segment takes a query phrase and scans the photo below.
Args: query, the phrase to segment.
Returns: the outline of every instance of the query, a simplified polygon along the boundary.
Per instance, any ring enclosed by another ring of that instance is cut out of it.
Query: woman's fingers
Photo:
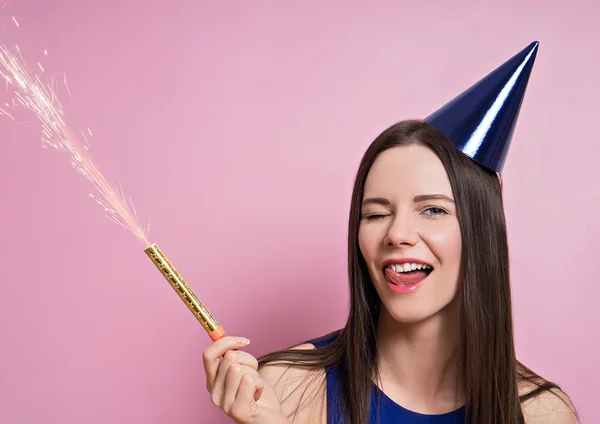
[[[241,377],[236,395],[229,411],[230,416],[234,417],[241,420],[248,420],[257,414],[258,410],[257,398],[257,393],[261,393],[264,387],[264,383],[258,374],[254,375],[250,373],[244,373]]]
[[[217,374],[213,382],[210,383],[213,390],[222,390],[227,375],[230,367],[234,364],[239,364],[255,370],[258,370],[258,362],[256,358],[249,353],[241,351],[229,350],[223,356],[218,366]]]
[[[213,384],[217,377],[221,362],[222,362],[222,357],[229,351],[242,348],[248,345],[248,339],[238,337],[226,336],[212,343],[203,353],[203,361],[205,370],[207,386],[207,390],[211,391]]]
[[[228,336],[216,341],[203,352],[203,357],[207,383],[207,387],[213,403],[239,424],[259,424],[288,423],[287,418],[282,413],[280,400],[272,387],[267,385],[258,372],[258,361],[252,354],[239,350],[248,344],[246,339]]]
[[[229,413],[236,402],[238,397],[242,394],[247,394],[243,390],[248,388],[242,388],[242,382],[248,380],[255,381],[259,376],[257,371],[247,366],[235,363],[229,367],[222,391],[223,394],[220,407],[226,412]],[[252,398],[254,397],[254,393],[259,389],[256,387],[252,393]]]

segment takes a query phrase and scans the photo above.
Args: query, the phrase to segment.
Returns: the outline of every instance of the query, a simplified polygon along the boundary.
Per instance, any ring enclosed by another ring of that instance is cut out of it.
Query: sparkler
[[[0,47],[0,75],[5,81],[7,86],[14,86],[13,109],[18,104],[33,112],[41,124],[42,138],[42,146],[66,152],[70,155],[72,167],[93,184],[101,196],[90,195],[104,210],[108,219],[129,231],[146,246],[145,252],[179,296],[185,303],[213,340],[221,338],[226,332],[212,316],[156,244],[151,244],[148,238],[149,226],[144,228],[140,225],[136,210],[130,197],[128,203],[121,186],[118,187],[106,179],[92,161],[88,151],[89,143],[84,132],[80,132],[86,144],[79,142],[65,122],[63,106],[58,99],[53,79],[50,84],[43,84],[39,76],[29,73],[21,60],[3,44]],[[0,107],[0,115],[5,115],[14,121],[15,117]],[[71,97],[65,74],[63,82]],[[42,65],[38,62],[39,69],[44,72]],[[13,17],[14,23],[19,26],[17,20]],[[92,135],[90,128],[87,132]],[[20,50],[16,48],[20,55]]]
[[[31,76],[17,56],[13,55],[5,45],[0,45],[0,75],[5,79],[6,83],[15,87],[15,99],[19,104],[33,112],[41,123],[43,146],[49,147],[66,152],[70,155],[72,167],[92,183],[101,194],[101,198],[94,197],[97,203],[104,208],[107,218],[129,231],[147,245],[149,245],[147,234],[148,230],[141,227],[134,207],[130,198],[131,207],[128,203],[122,190],[106,179],[92,161],[89,155],[74,136],[64,121],[64,110],[51,83],[44,86],[38,76]],[[15,120],[7,111],[1,110],[5,114]]]

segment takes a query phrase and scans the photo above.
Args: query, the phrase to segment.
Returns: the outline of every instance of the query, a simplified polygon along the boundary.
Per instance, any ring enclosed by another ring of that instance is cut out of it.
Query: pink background
[[[597,401],[600,308],[597,278],[600,190],[597,149],[600,62],[597,1],[524,2],[382,2],[371,6],[337,2],[233,2],[133,0],[12,0],[0,13],[5,42],[17,42],[30,66],[42,61],[47,74],[66,72],[73,98],[60,91],[72,128],[90,128],[93,158],[108,179],[121,182],[144,222],[151,218],[151,240],[158,243],[217,319],[230,333],[251,338],[250,352],[257,355],[340,328],[346,312],[346,224],[352,180],[363,151],[379,132],[397,120],[427,115],[535,39],[540,40],[540,49],[505,171],[505,193],[511,252],[518,357],[569,392],[587,422],[600,422]],[[70,168],[68,157],[41,147],[38,123],[20,124],[0,116],[1,261],[3,274],[0,290],[0,421],[4,423],[225,423],[230,421],[209,403],[200,356],[211,340],[145,255],[133,236],[105,219],[103,211],[87,196],[93,187]],[[0,106],[10,99],[0,90]],[[21,110],[20,121],[32,118]]]

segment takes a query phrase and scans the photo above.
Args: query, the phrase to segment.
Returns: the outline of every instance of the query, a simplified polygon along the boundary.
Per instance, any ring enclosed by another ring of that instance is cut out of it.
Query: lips
[[[387,280],[397,285],[411,285],[416,284],[425,279],[429,274],[429,272],[425,270],[418,270],[400,273],[395,271],[390,267],[385,267],[385,275]]]
[[[388,260],[383,263],[383,272],[388,283],[389,284],[397,288],[406,287],[420,287],[421,284],[433,270],[433,267],[429,264],[421,260],[410,258],[404,258],[400,259],[392,259]]]

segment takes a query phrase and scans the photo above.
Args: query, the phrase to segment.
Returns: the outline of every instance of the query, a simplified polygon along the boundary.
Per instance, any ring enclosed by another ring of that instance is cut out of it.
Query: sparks
[[[0,72],[0,76],[2,76],[5,80],[7,84],[11,83],[12,82],[10,78],[1,71]]]
[[[26,70],[25,65],[2,44],[0,48],[0,67],[6,82],[14,87],[16,101],[35,114],[41,125],[43,147],[49,146],[67,153],[71,156],[71,163],[73,168],[91,182],[101,195],[101,199],[93,198],[104,209],[107,218],[132,233],[147,245],[149,245],[147,230],[143,229],[139,222],[132,201],[130,206],[126,199],[122,189],[119,191],[115,185],[106,179],[92,161],[87,151],[87,146],[82,147],[64,120],[64,110],[51,84],[44,85],[39,77],[30,75]],[[1,113],[14,120],[16,119],[1,108]],[[87,143],[84,131],[80,132]],[[38,62],[39,67],[44,70]],[[64,82],[66,86],[66,76]]]
[[[68,93],[71,98],[72,96],[71,92],[67,83],[66,75],[66,71],[64,74],[64,77],[63,81]]]
[[[45,72],[44,69],[40,63],[39,61],[37,64],[41,71],[44,72]]]
[[[0,108],[0,113],[5,115],[7,116],[13,120],[15,120],[15,118],[7,112],[4,109]]]
[[[83,130],[80,130],[81,133],[84,140],[86,144],[84,147],[86,147],[90,145],[89,142],[86,137],[85,132],[84,134]]]
[[[16,26],[19,27],[19,24],[14,16],[12,16],[12,18]]]
[[[48,53],[46,49],[45,48],[44,53],[47,57]]]

